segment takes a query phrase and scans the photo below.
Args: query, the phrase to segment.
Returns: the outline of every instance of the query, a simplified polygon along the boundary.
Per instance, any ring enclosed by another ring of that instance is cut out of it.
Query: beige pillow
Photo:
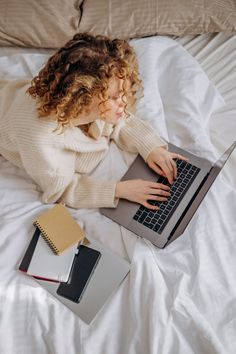
[[[77,32],[80,15],[80,5],[83,0],[0,0],[0,45],[5,46],[20,46],[52,48],[60,47]]]
[[[102,34],[114,37],[122,37],[127,38],[140,37],[158,34],[180,36],[190,34],[197,34],[207,32],[236,31],[236,0],[136,0],[98,0],[85,0],[83,6],[83,12],[81,21],[79,27],[79,32],[89,31],[96,34]]]

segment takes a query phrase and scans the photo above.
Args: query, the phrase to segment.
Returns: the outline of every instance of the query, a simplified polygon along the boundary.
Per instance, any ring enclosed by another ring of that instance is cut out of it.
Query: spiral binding
[[[41,227],[39,223],[36,221],[35,223],[34,221],[34,226],[38,227],[40,229],[42,236],[46,242],[55,254],[58,255],[59,251],[57,248],[52,242],[49,237],[46,233]]]

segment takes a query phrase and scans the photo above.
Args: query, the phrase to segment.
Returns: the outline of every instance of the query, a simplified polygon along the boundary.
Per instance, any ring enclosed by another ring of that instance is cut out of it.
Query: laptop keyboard
[[[172,185],[169,184],[167,179],[161,176],[159,177],[157,182],[167,185],[171,187],[170,192],[171,194],[165,202],[162,202],[150,200],[149,203],[152,205],[158,206],[161,208],[157,211],[153,211],[141,205],[133,217],[133,219],[156,232],[161,233],[164,229],[172,215],[192,183],[201,169],[185,161],[181,160],[176,161],[177,166],[178,176]]]

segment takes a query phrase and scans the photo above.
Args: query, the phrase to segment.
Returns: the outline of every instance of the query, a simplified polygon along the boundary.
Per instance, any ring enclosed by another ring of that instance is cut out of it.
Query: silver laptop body
[[[192,165],[195,171],[192,180],[185,193],[176,201],[171,200],[173,209],[171,214],[164,223],[166,224],[161,231],[153,231],[158,225],[152,225],[141,223],[133,218],[140,214],[140,209],[146,209],[141,212],[151,212],[151,210],[124,199],[120,199],[117,208],[101,208],[101,213],[121,225],[140,236],[149,240],[158,247],[163,248],[182,234],[210,187],[219,173],[232,152],[236,145],[235,141],[224,153],[214,165],[207,160],[196,156],[174,145],[169,143],[169,151],[182,155],[188,158],[188,167]],[[140,178],[146,180],[158,182],[163,178],[150,169],[139,154],[121,180],[127,180]],[[177,179],[171,187],[171,195],[168,199],[172,198],[172,189],[178,181],[178,176]],[[159,215],[154,215],[152,221]],[[167,203],[169,201],[160,203],[159,205]],[[155,214],[160,212],[156,211]]]
[[[130,264],[129,262],[110,251],[99,242],[90,238],[89,239],[91,242],[89,247],[99,251],[101,253],[101,257],[95,270],[84,293],[80,303],[75,303],[57,294],[58,283],[37,279],[35,279],[38,283],[62,303],[83,320],[87,325],[91,322],[98,312],[100,312],[104,305],[116,290],[128,274],[130,270]]]

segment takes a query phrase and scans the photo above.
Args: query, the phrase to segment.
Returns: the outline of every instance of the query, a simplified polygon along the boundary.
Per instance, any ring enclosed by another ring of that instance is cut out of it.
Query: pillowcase
[[[186,0],[129,0],[125,1],[115,0],[85,0],[83,6],[83,12],[79,27],[79,32],[89,31],[95,34],[101,34],[113,37],[129,38],[149,36],[154,34],[169,35],[175,35],[179,36],[191,34],[198,34],[206,32],[236,31],[236,2],[233,0],[198,0],[194,1]]]
[[[80,6],[83,0],[0,0],[0,46],[21,46],[34,47],[55,48],[63,46],[78,30],[78,24],[80,16]]]

